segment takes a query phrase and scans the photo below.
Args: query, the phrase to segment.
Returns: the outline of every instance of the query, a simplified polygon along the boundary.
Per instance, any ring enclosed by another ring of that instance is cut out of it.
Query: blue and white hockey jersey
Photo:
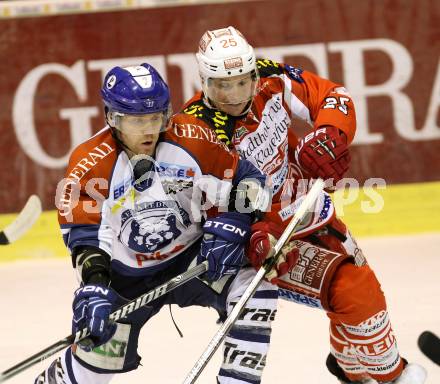
[[[205,128],[181,124],[176,120],[158,143],[154,157],[140,178],[134,175],[134,164],[141,165],[143,160],[136,163],[119,149],[108,127],[77,147],[72,154],[58,201],[59,218],[64,240],[71,252],[75,246],[88,245],[99,247],[111,256],[112,268],[123,274],[134,276],[148,274],[163,267],[202,236],[202,221],[210,207],[227,207],[229,192],[232,186],[245,178],[256,178],[263,181],[265,177],[255,168],[229,151],[225,145],[217,140],[215,133]]]

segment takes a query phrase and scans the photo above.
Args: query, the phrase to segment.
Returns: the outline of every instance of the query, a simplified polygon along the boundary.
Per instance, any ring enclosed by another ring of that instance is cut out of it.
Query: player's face
[[[257,82],[256,76],[250,73],[228,78],[216,78],[208,79],[207,90],[209,100],[214,104],[214,107],[227,114],[234,116],[242,115],[249,106],[249,104],[254,96]]]
[[[165,116],[161,111],[156,113],[140,115],[126,115],[120,116],[116,125],[120,134],[120,138],[127,147],[135,154],[142,154],[152,156],[154,153],[155,149],[160,133],[164,126],[165,122]]]

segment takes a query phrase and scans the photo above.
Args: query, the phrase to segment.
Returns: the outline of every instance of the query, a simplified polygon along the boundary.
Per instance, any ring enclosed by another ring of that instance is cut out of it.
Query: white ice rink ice
[[[425,235],[361,239],[359,243],[382,284],[387,300],[393,326],[402,355],[410,361],[424,365],[428,372],[427,384],[440,384],[440,368],[423,356],[417,347],[417,337],[426,328],[440,335],[440,253],[440,234]],[[72,294],[76,283],[70,261],[66,258],[0,264],[0,328],[1,332],[0,371],[4,370],[62,338],[68,335],[70,329],[71,305]],[[196,308],[183,309],[173,306],[173,314],[184,335],[182,340],[174,327],[166,307],[144,327],[140,341],[140,353],[143,358],[141,367],[136,371],[116,377],[111,383],[117,384],[138,383],[170,384],[181,383],[217,330],[216,315],[213,310]],[[279,301],[277,319],[273,326],[272,345],[262,383],[299,384],[310,384],[337,383],[336,379],[328,373],[325,367],[325,359],[328,353],[328,321],[324,312],[281,300]],[[10,384],[31,384],[36,376],[53,358],[37,365],[9,380]],[[214,384],[221,357],[219,350],[200,377],[198,383]],[[1,252],[7,252],[6,246]]]

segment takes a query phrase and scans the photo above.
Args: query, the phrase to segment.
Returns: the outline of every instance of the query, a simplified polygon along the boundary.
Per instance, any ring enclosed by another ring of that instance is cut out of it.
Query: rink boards
[[[368,237],[430,232],[440,232],[440,201],[439,196],[440,182],[394,185],[388,186],[384,189],[377,189],[373,191],[369,189],[351,189],[347,192],[338,191],[333,196],[338,214],[348,225],[352,233],[357,237]],[[35,225],[23,238],[8,246],[0,248],[0,262],[4,262],[18,259],[62,257],[68,254],[62,241],[55,211],[45,211]],[[3,228],[14,219],[15,214],[0,215],[0,227]]]

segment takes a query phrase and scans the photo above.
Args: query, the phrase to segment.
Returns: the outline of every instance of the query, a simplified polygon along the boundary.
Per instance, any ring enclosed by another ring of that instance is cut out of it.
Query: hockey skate
[[[373,379],[364,379],[366,380],[352,382],[347,379],[344,372],[339,366],[336,361],[333,355],[329,354],[327,358],[326,364],[329,371],[338,378],[340,384],[424,384],[426,380],[427,373],[425,368],[417,364],[412,363],[410,364],[408,363],[403,370],[401,375],[395,380],[391,382],[378,382]]]
[[[367,379],[360,381],[350,382],[349,380],[342,369],[337,363],[335,357],[331,354],[330,353],[327,357],[326,364],[327,368],[331,374],[332,374],[338,378],[340,384],[378,384],[375,380],[371,379]]]
[[[421,384],[425,383],[427,375],[425,368],[417,364],[407,364],[404,369],[401,375],[395,380],[391,382],[381,383],[383,382],[378,382],[372,379],[367,379],[366,381],[358,382],[345,382],[341,381],[342,384]]]
[[[417,364],[412,363],[406,365],[401,375],[391,383],[396,384],[424,384],[427,376],[427,373],[425,368]]]
[[[340,384],[378,384],[378,382],[373,379],[365,379],[367,380],[353,382],[341,381],[340,380]]]

